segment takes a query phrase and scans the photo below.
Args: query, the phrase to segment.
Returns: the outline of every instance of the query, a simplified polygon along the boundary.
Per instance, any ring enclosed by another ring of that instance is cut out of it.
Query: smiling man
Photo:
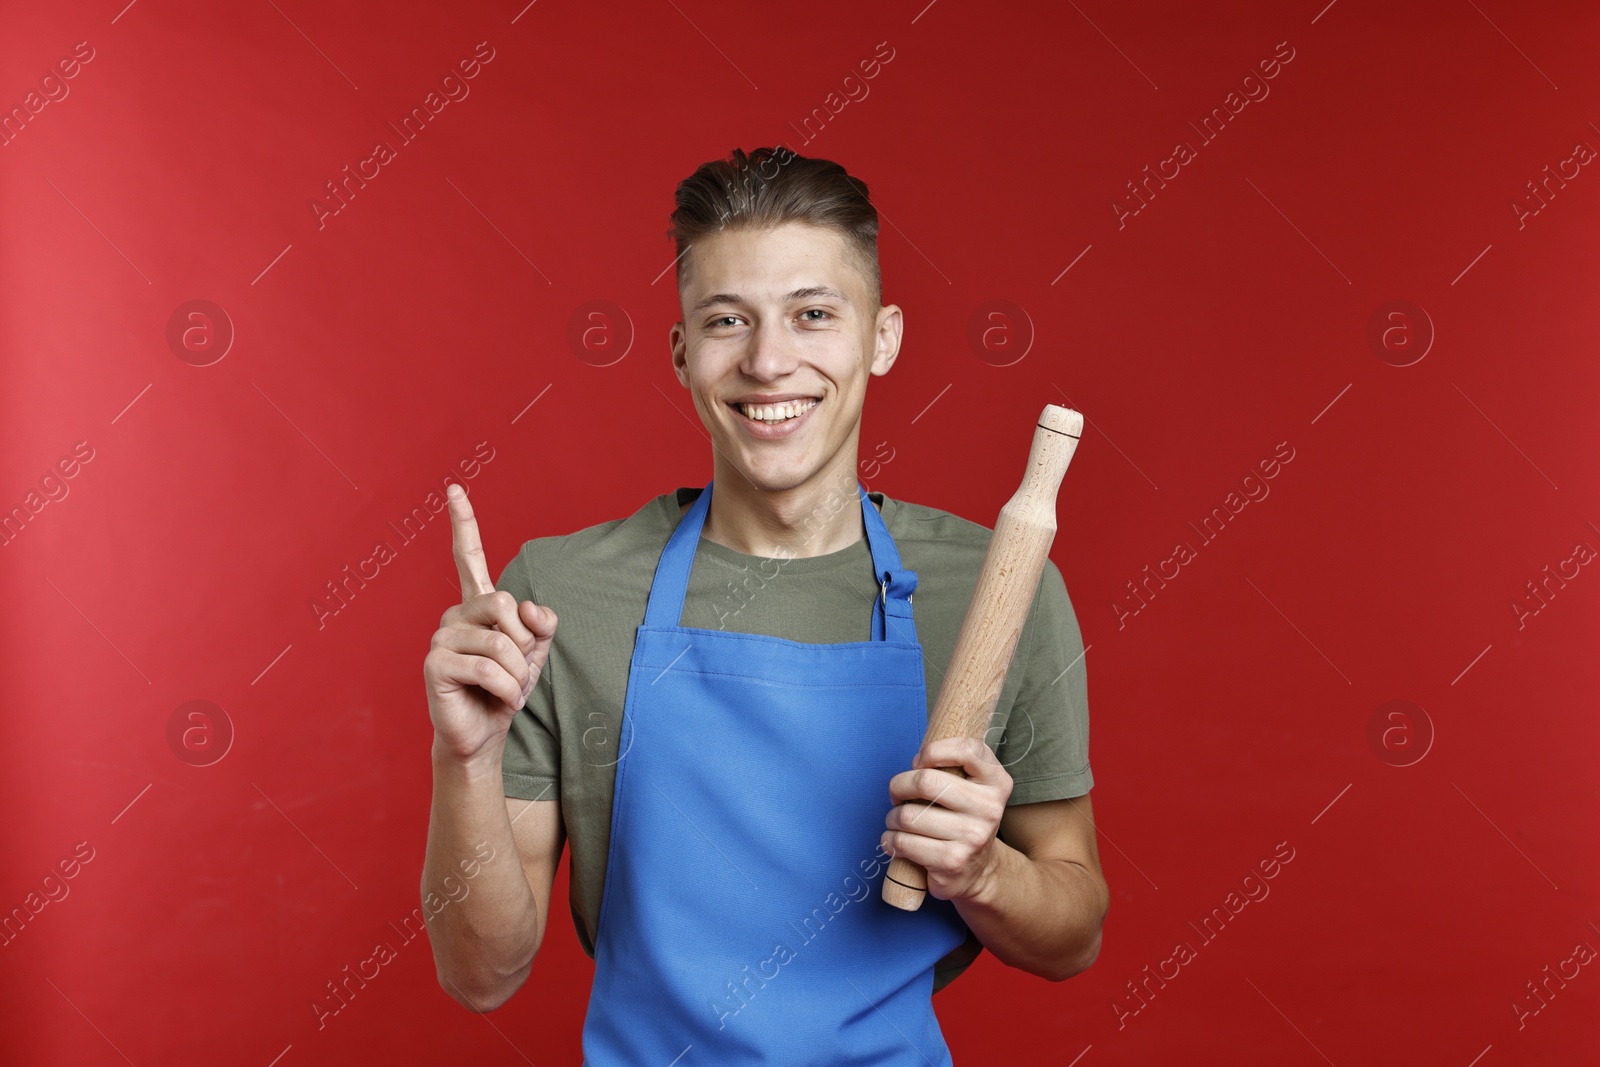
[[[1095,960],[1108,903],[1092,822],[1083,643],[1059,568],[1047,562],[986,738],[920,743],[988,544],[990,530],[948,512],[866,491],[856,477],[867,383],[891,370],[901,349],[903,311],[881,303],[876,212],[862,183],[829,161],[763,148],[705,164],[679,185],[673,221],[682,320],[670,329],[671,363],[712,439],[710,483],[660,495],[629,517],[526,543],[492,586],[469,502],[455,489],[450,502],[464,602],[446,612],[424,665],[434,735],[434,794],[422,888],[424,898],[482,843],[519,855],[521,865],[484,865],[474,893],[429,920],[440,985],[462,1004],[483,1012],[504,1003],[528,977],[546,931],[552,884],[564,843],[572,842],[571,917],[596,970],[582,1035],[585,1063],[597,1066],[652,1063],[951,1064],[930,998],[986,948],[1004,963],[1059,982]],[[930,899],[913,913],[883,903],[880,882],[894,854],[926,867]]]

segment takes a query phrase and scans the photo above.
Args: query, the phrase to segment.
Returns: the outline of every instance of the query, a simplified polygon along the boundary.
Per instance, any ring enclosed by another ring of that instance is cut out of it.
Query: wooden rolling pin
[[[1057,526],[1055,514],[1057,492],[1081,436],[1083,415],[1069,408],[1047,404],[1039,418],[1022,484],[1002,510],[991,537],[923,742],[955,736],[985,737],[1022,629],[1036,593]],[[890,862],[882,888],[883,900],[906,911],[918,910],[926,896],[926,870],[902,856]],[[938,768],[968,778],[960,766]]]

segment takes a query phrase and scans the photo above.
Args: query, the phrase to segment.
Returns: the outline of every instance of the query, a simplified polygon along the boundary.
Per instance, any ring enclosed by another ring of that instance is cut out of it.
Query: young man
[[[471,856],[508,856],[477,865],[471,892],[434,915],[429,930],[441,986],[463,1005],[484,1012],[504,1003],[527,977],[546,930],[553,879],[565,840],[572,840],[571,916],[597,967],[582,1039],[588,1065],[699,1062],[950,1064],[929,998],[986,948],[1008,964],[1059,982],[1093,963],[1108,902],[1092,822],[1082,641],[1059,569],[1047,562],[987,738],[920,742],[977,577],[991,530],[946,512],[864,491],[857,479],[859,425],[869,377],[887,374],[901,349],[902,309],[882,305],[876,253],[877,215],[862,184],[832,162],[761,148],[704,165],[678,187],[674,222],[682,319],[671,328],[672,365],[713,441],[711,484],[660,495],[628,518],[526,543],[492,586],[470,504],[455,486],[449,498],[464,602],[446,612],[424,665],[434,736],[434,793],[422,890],[425,898]],[[926,867],[930,898],[914,913],[881,900],[881,878],[893,854]]]

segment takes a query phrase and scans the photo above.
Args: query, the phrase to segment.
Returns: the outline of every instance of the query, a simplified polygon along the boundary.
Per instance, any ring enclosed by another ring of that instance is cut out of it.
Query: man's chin
[[[805,462],[799,457],[780,460],[764,459],[753,460],[745,453],[723,450],[722,467],[731,469],[730,474],[745,485],[765,493],[781,493],[801,487],[817,475],[818,471],[813,464]]]

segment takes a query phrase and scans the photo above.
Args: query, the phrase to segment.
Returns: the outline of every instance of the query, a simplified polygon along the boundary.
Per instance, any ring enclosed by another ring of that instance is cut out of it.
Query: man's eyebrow
[[[850,303],[845,294],[835,288],[824,286],[812,286],[793,290],[784,297],[785,302],[821,297],[833,300],[846,305]],[[695,305],[690,314],[698,314],[712,306],[720,304],[745,304],[744,298],[736,293],[718,293],[709,296]]]

